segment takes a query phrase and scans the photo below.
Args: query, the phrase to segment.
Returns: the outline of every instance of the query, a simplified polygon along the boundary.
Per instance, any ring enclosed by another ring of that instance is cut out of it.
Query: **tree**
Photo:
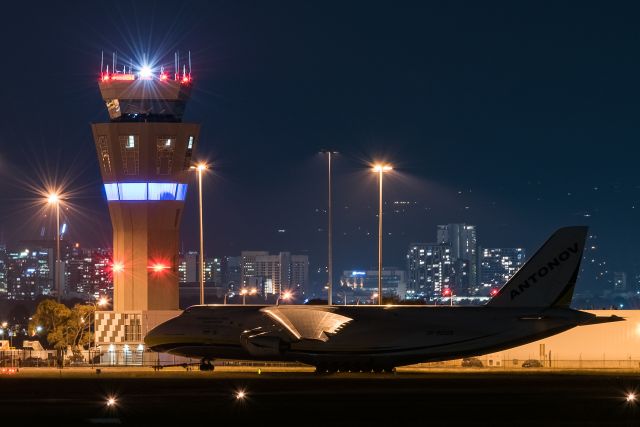
[[[95,307],[91,305],[77,304],[71,309],[64,305],[53,300],[49,299],[41,302],[37,307],[29,326],[29,330],[35,330],[37,326],[42,326],[47,333],[47,341],[58,350],[64,350],[70,345],[75,352],[88,344],[92,341],[91,324]]]

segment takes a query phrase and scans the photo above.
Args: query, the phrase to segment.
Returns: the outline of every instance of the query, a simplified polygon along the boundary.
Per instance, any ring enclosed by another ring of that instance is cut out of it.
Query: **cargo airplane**
[[[554,335],[578,326],[624,320],[618,316],[601,317],[569,308],[578,275],[587,233],[587,227],[576,226],[558,229],[542,246],[484,306],[420,306],[382,305],[335,306],[312,305],[197,305],[188,308],[180,315],[152,329],[145,337],[145,343],[151,350],[201,359],[201,370],[213,370],[213,359],[233,359],[275,361],[295,361],[315,366],[318,372],[351,371],[392,371],[396,366],[476,356],[509,348]]]

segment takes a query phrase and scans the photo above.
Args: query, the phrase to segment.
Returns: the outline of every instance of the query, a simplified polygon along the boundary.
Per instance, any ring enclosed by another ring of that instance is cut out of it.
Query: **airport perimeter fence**
[[[149,351],[119,351],[89,350],[60,352],[55,350],[30,350],[14,349],[0,352],[0,368],[41,367],[45,368],[76,367],[144,367],[160,368],[178,366],[188,369],[197,368],[200,363],[200,359],[189,358],[165,353],[157,353]],[[307,365],[293,362],[272,362],[237,360],[215,360],[212,365],[231,367],[299,367]]]
[[[421,369],[473,369],[500,370],[538,369],[555,370],[565,370],[569,369],[584,370],[602,370],[611,369],[640,370],[640,360],[634,359],[608,359],[604,358],[600,359],[579,360],[551,359],[498,359],[468,358],[442,362],[421,363],[411,366]]]
[[[175,366],[181,366],[187,369],[197,368],[201,360],[162,353],[147,351],[108,351],[97,349],[61,352],[50,350],[14,349],[0,352],[0,368],[41,367],[143,367],[161,368]],[[587,370],[619,369],[628,370],[640,370],[640,359],[608,359],[604,356],[600,359],[576,360],[554,359],[515,359],[478,357],[440,362],[423,363],[409,366],[410,368],[425,369],[473,369],[496,370],[524,370],[529,369],[558,370],[568,369]],[[228,367],[271,367],[290,368],[308,366],[297,362],[272,362],[237,360],[215,360],[212,365]]]

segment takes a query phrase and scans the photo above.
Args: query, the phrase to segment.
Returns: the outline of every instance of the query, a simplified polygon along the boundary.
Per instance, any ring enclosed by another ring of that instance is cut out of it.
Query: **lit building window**
[[[97,146],[99,154],[99,158],[104,171],[107,174],[111,174],[111,157],[109,151],[109,147],[108,143],[107,136],[98,136]]]
[[[159,175],[167,175],[171,174],[172,170],[172,165],[174,150],[173,137],[163,137],[157,139],[157,144],[156,173]]]
[[[194,137],[193,136],[189,136],[187,147],[185,155],[185,160],[183,165],[183,169],[188,171],[191,165],[191,160],[193,152]]]
[[[184,201],[186,196],[187,188],[187,184],[175,183],[105,183],[105,193],[108,201],[162,201],[167,200]]]
[[[137,143],[138,139],[137,135],[129,135],[127,136],[120,136],[119,138],[121,150],[122,164],[124,174],[129,175],[137,175],[139,172],[139,147]]]

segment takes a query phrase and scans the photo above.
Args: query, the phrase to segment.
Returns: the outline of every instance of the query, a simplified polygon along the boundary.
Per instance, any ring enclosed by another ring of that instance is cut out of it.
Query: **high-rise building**
[[[337,301],[341,300],[347,303],[351,303],[358,300],[363,303],[377,303],[377,297],[373,296],[377,294],[378,288],[378,270],[345,270],[341,278],[340,283],[343,290],[336,293],[337,297]],[[407,287],[406,272],[395,267],[383,267],[381,280],[383,296],[387,297],[392,296],[402,299],[406,299]],[[351,291],[353,300],[345,293],[346,289]]]
[[[478,291],[481,295],[486,296],[490,295],[493,289],[498,289],[503,286],[524,263],[526,256],[525,248],[481,248],[480,253],[479,287]]]
[[[477,270],[478,266],[477,245],[477,235],[475,226],[462,223],[456,224],[438,225],[437,230],[437,243],[450,245],[451,251],[451,255],[457,268],[456,274],[458,291],[460,295],[469,295],[476,286],[478,278]]]
[[[181,257],[179,269],[179,281],[182,283],[195,283],[199,281],[199,253],[195,251],[188,251]]]
[[[205,258],[204,278],[206,283],[210,283],[216,286],[222,286],[223,279],[222,276],[222,259],[215,257]]]
[[[444,289],[451,287],[454,270],[454,265],[451,253],[451,249],[448,244],[424,243],[412,243],[409,247],[407,255],[407,265],[408,277],[406,299],[418,299],[436,297],[441,296]]]
[[[6,259],[7,253],[5,244],[0,244],[0,299],[6,299],[8,292],[8,287],[6,271]]]
[[[307,255],[293,255],[289,252],[282,252],[272,255],[265,251],[243,251],[241,254],[241,268],[242,274],[241,281],[243,287],[257,287],[259,292],[266,294],[278,294],[286,290],[293,290],[297,293],[301,291],[306,293],[308,285],[308,269],[309,263]]]
[[[96,312],[96,344],[138,345],[143,339],[142,333],[128,333],[124,331],[146,331],[162,320],[178,313],[179,305],[178,292],[179,230],[189,180],[193,179],[192,158],[198,143],[200,124],[182,122],[184,112],[192,87],[191,74],[177,60],[170,75],[167,66],[154,70],[142,65],[135,72],[129,67],[118,67],[114,57],[111,71],[101,73],[98,85],[109,115],[109,122],[91,124],[113,230],[113,262],[118,268],[114,275],[113,312]]]
[[[294,290],[299,295],[303,295],[309,293],[309,260],[307,255],[291,255],[291,267],[290,282],[289,286],[291,290]]]
[[[230,289],[235,289],[239,288],[242,280],[242,264],[240,256],[226,256],[222,258],[222,263],[221,267],[222,273],[222,283],[223,287]]]
[[[113,290],[111,252],[109,249],[96,248],[92,249],[83,248],[77,243],[70,250],[68,259],[66,261],[66,283],[65,287],[70,294],[83,298],[93,298],[105,295],[111,295]]]
[[[241,266],[241,287],[247,287],[255,285],[255,278],[259,277],[258,272],[257,262],[257,258],[263,256],[267,256],[270,254],[266,251],[242,251],[240,256]]]
[[[8,251],[6,259],[6,271],[7,289],[6,298],[14,300],[32,300],[41,295],[52,295],[53,291],[53,271],[51,267],[54,261],[53,252],[50,248],[25,248],[24,250],[12,251]]]

